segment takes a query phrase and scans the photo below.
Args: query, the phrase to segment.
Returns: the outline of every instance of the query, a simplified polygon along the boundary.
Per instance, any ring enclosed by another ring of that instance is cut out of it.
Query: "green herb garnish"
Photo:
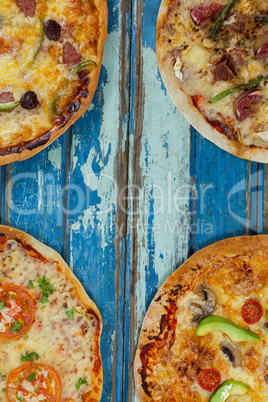
[[[50,285],[49,280],[50,279],[45,279],[45,277],[37,279],[38,284],[39,282],[38,286],[42,291],[42,296],[40,300],[41,303],[44,304],[48,302],[49,293],[52,293],[53,291],[53,285]]]
[[[79,378],[78,382],[79,383],[75,385],[76,389],[77,389],[79,390],[82,384],[88,385],[88,384],[85,378]]]
[[[24,335],[24,339],[27,340],[28,340],[28,334],[27,333]]]
[[[253,88],[257,86],[261,81],[268,80],[268,75],[264,76],[261,76],[253,80],[248,82],[247,84],[243,84],[239,86],[231,88],[221,93],[210,99],[210,103],[214,103],[228,95],[239,90],[241,90]]]
[[[66,314],[70,320],[74,319],[74,312],[72,308],[71,310],[67,311],[66,310]]]
[[[31,373],[28,378],[28,381],[31,382],[35,380],[36,374],[37,373]]]
[[[2,388],[2,392],[5,392],[6,390],[6,388]]]
[[[28,287],[29,288],[34,288],[33,281],[34,280],[29,280]]]
[[[2,310],[6,308],[7,308],[4,303],[5,302],[0,301],[0,310]]]
[[[32,352],[29,354],[27,350],[25,356],[21,355],[21,361],[31,361],[29,362],[33,363],[33,358],[39,359],[39,357],[38,353],[34,352]]]
[[[19,331],[19,329],[23,326],[19,321],[15,321],[15,322],[11,329],[9,330],[14,333],[20,332]]]
[[[225,19],[226,19],[230,12],[237,2],[239,0],[231,0],[223,9],[221,13],[211,31],[211,40],[215,40],[219,34],[222,27]]]

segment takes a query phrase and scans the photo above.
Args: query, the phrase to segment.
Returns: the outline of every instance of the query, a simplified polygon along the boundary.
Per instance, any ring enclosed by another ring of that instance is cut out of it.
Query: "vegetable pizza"
[[[100,353],[100,338],[102,327],[102,322],[100,314],[94,303],[90,300],[82,286],[62,259],[55,251],[43,245],[25,233],[0,225],[0,398],[1,402],[60,402],[74,402],[99,401],[102,393],[102,365]]]
[[[158,291],[147,312],[142,327],[135,362],[135,379],[137,391],[140,401],[217,402],[233,401],[258,402],[268,401],[268,236],[254,236],[232,238],[221,241],[198,252],[191,257],[173,274],[165,282]]]
[[[0,164],[8,163],[12,161],[25,159],[38,152],[56,138],[86,110],[90,103],[97,85],[102,59],[103,46],[106,36],[108,15],[106,0],[2,0],[0,4]]]

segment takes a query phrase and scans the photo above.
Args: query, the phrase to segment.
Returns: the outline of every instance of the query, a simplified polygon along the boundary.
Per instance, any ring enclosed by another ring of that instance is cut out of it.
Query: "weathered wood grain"
[[[104,372],[104,387],[102,401],[136,401],[133,372],[133,362],[140,329],[144,315],[154,295],[168,275],[193,252],[215,241],[230,236],[268,232],[268,187],[266,166],[241,160],[219,149],[193,130],[172,103],[163,85],[157,66],[155,50],[155,26],[160,0],[109,0],[109,27],[99,85],[89,110],[70,130],[44,151],[27,161],[0,168],[0,180],[1,198],[0,221],[26,231],[58,251],[65,258],[100,309],[104,324],[101,344]]]

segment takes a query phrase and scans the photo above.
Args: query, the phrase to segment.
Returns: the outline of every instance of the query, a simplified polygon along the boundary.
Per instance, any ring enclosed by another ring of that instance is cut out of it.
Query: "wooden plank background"
[[[102,401],[136,401],[133,372],[133,361],[140,328],[145,312],[158,288],[168,276],[191,254],[202,247],[229,236],[267,232],[268,199],[266,166],[248,162],[231,156],[201,137],[187,122],[173,105],[163,85],[158,71],[155,52],[155,26],[160,0],[109,0],[109,25],[102,70],[97,91],[87,113],[65,134],[44,151],[27,161],[2,167],[0,175],[1,197],[0,219],[2,223],[25,231],[58,251],[67,261],[101,311],[104,325],[101,343],[104,372],[104,385]]]

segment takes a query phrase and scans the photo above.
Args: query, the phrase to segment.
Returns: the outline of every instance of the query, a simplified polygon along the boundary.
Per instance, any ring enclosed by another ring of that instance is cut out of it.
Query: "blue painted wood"
[[[133,363],[140,327],[147,308],[158,288],[168,276],[194,251],[225,237],[244,234],[263,233],[265,224],[262,211],[267,211],[267,194],[264,165],[240,160],[219,149],[193,130],[172,103],[159,75],[155,52],[155,26],[160,0],[109,0],[109,27],[99,85],[89,110],[71,129],[45,150],[29,160],[0,168],[1,207],[0,212],[1,222],[24,230],[58,251],[67,261],[101,311],[104,325],[101,343],[104,372],[104,385],[102,401],[136,401],[133,372]]]

